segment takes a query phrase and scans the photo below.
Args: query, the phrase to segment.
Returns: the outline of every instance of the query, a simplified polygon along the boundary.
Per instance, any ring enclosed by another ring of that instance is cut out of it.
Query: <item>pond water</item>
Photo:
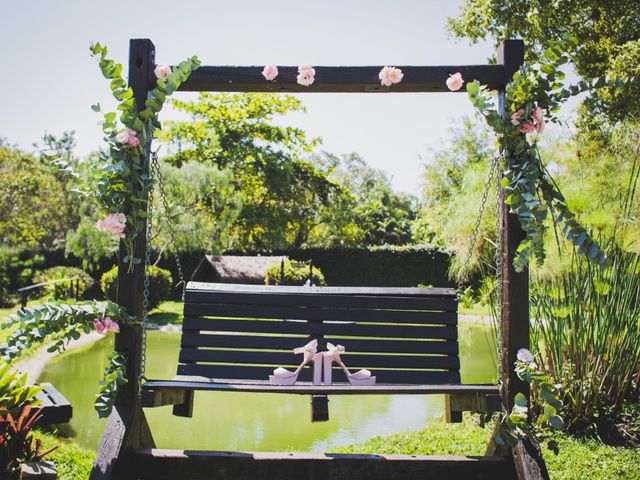
[[[442,396],[402,395],[329,396],[330,422],[310,423],[310,399],[306,396],[247,393],[209,392],[197,392],[195,396],[194,415],[192,419],[173,417],[170,406],[145,410],[156,444],[159,448],[269,451],[326,451],[336,447],[361,442],[377,435],[421,429],[427,422],[440,419],[443,414],[444,404]],[[74,441],[87,448],[96,449],[107,420],[98,420],[92,406],[100,375],[106,366],[106,357],[113,344],[112,337],[56,357],[45,368],[39,381],[52,383],[70,400],[74,409],[73,417],[65,433],[73,437]],[[462,323],[460,327],[460,345],[463,383],[491,383],[496,378],[495,366],[487,340],[488,328],[480,324]],[[151,331],[148,336],[147,377],[152,378],[172,378],[176,371],[180,334]]]

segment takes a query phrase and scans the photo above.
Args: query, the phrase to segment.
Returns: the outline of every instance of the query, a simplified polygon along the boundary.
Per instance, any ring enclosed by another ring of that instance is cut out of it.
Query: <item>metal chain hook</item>
[[[170,215],[170,210],[165,190],[164,179],[161,172],[158,160],[157,149],[152,155],[151,172],[158,181],[157,185],[164,212],[167,222],[171,245],[178,271],[179,281],[175,287],[182,286],[182,297],[184,301],[184,294],[186,285],[183,268],[181,262],[178,252],[175,227]]]
[[[492,161],[484,188],[479,209],[467,254],[463,264],[463,268],[462,272],[468,272],[469,267],[475,246],[477,242],[477,238],[479,234],[482,219],[493,177],[498,169],[500,156],[494,156]]]

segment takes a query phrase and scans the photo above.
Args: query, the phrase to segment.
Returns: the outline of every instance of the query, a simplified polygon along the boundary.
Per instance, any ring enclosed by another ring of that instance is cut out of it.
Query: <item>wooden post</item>
[[[144,260],[146,252],[146,240],[144,236],[139,236],[135,243],[135,256],[141,261],[134,266],[132,273],[128,271],[128,263],[124,260],[127,253],[124,244],[120,243],[118,274],[117,303],[126,308],[129,313],[141,319],[142,312],[144,283]],[[155,47],[149,39],[131,39],[130,44],[129,73],[129,86],[133,91],[138,112],[145,108],[145,101],[150,90],[150,78],[154,69],[155,59]],[[118,391],[118,404],[127,404],[132,405],[137,402],[139,392],[137,380],[140,370],[142,337],[138,329],[128,326],[124,326],[116,336],[115,347],[117,351],[124,351],[128,352],[127,376],[130,381]],[[148,174],[149,166],[150,138],[145,148],[141,174]]]
[[[508,412],[513,408],[515,395],[520,392],[529,398],[529,385],[518,378],[514,370],[517,352],[521,348],[530,348],[529,295],[529,273],[527,269],[519,273],[515,271],[513,263],[518,245],[525,237],[525,233],[521,227],[516,215],[509,213],[509,208],[505,203],[505,192],[501,190],[500,215],[502,238],[502,261],[501,336],[500,342],[501,360],[502,402]],[[539,447],[535,439],[525,439],[510,451],[518,480],[549,480],[549,475]],[[505,86],[524,62],[524,43],[520,40],[505,40],[499,46],[497,52],[498,63],[504,66]],[[505,90],[500,90],[497,107],[503,116],[508,116],[508,107],[505,102]],[[494,449],[493,441],[486,453],[505,453],[498,449]]]
[[[529,348],[529,281],[528,270],[519,273],[514,270],[513,263],[518,245],[525,235],[516,216],[509,213],[509,208],[504,202],[505,194],[501,193],[502,200],[500,204],[500,218],[502,230],[502,267],[501,332],[500,346],[502,363],[501,368],[502,392],[503,403],[508,412],[512,408],[515,395],[519,392],[528,396],[529,388],[527,384],[519,379],[515,373],[514,364],[518,348]],[[524,43],[520,40],[505,40],[499,46],[497,52],[498,63],[504,66],[505,86],[524,62]],[[505,91],[501,90],[499,94],[498,107],[502,115],[507,115],[507,105],[505,105]]]
[[[119,469],[117,465],[126,463],[129,451],[133,448],[151,448],[155,447],[148,425],[140,404],[138,379],[141,369],[142,334],[138,328],[122,325],[115,339],[115,350],[127,353],[127,373],[128,383],[119,389],[115,407],[108,420],[107,425],[102,437],[90,479],[130,478],[125,469]],[[132,272],[128,272],[128,264],[125,260],[126,250],[121,241],[119,252],[117,303],[126,308],[129,313],[141,319],[143,304],[144,278],[144,261],[147,247],[145,237],[141,236],[136,239],[135,248],[135,256],[141,260],[135,265]],[[129,71],[129,86],[133,91],[138,111],[144,110],[146,97],[153,86],[153,71],[155,64],[155,47],[149,39],[131,39],[130,44]],[[150,148],[151,137],[146,145],[142,166],[144,174],[149,172]]]

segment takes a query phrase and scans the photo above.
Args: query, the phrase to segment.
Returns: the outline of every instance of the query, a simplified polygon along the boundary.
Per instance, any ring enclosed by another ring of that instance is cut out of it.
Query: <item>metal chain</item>
[[[182,266],[178,251],[176,238],[175,227],[170,214],[170,210],[164,186],[164,180],[159,165],[157,152],[153,152],[151,160],[151,173],[158,180],[157,185],[165,215],[167,222],[171,245],[178,270],[179,282],[176,286],[182,286],[182,296],[184,301],[184,295],[186,284]]]
[[[468,271],[470,263],[479,233],[482,219],[493,177],[499,164],[500,156],[494,156],[489,171],[487,179],[485,184],[479,209],[471,239],[467,254],[463,266],[462,272],[466,273]]]
[[[496,238],[495,251],[496,279],[495,291],[496,299],[496,315],[497,319],[496,324],[498,341],[497,342],[497,347],[498,378],[502,378],[502,351],[501,347],[502,325],[502,287],[503,251],[503,230],[501,208],[502,199],[501,176],[499,173],[496,177],[495,189],[496,205]]]
[[[138,379],[139,383],[146,379],[145,375],[146,363],[147,332],[148,322],[148,310],[150,290],[150,283],[149,270],[151,255],[150,243],[151,239],[153,211],[153,186],[149,191],[147,209],[146,236],[144,274],[143,306],[142,313],[142,332],[141,361],[140,370]],[[152,152],[152,158],[156,154]]]

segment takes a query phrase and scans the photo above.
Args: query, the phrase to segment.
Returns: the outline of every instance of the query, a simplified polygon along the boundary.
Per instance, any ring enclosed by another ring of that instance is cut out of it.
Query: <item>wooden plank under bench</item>
[[[135,451],[131,459],[138,479],[169,480],[179,479],[254,480],[258,478],[268,478],[272,480],[304,479],[315,480],[378,480],[422,478],[473,479],[515,479],[514,468],[509,458],[500,456],[445,456],[303,453],[234,452],[145,449]]]

